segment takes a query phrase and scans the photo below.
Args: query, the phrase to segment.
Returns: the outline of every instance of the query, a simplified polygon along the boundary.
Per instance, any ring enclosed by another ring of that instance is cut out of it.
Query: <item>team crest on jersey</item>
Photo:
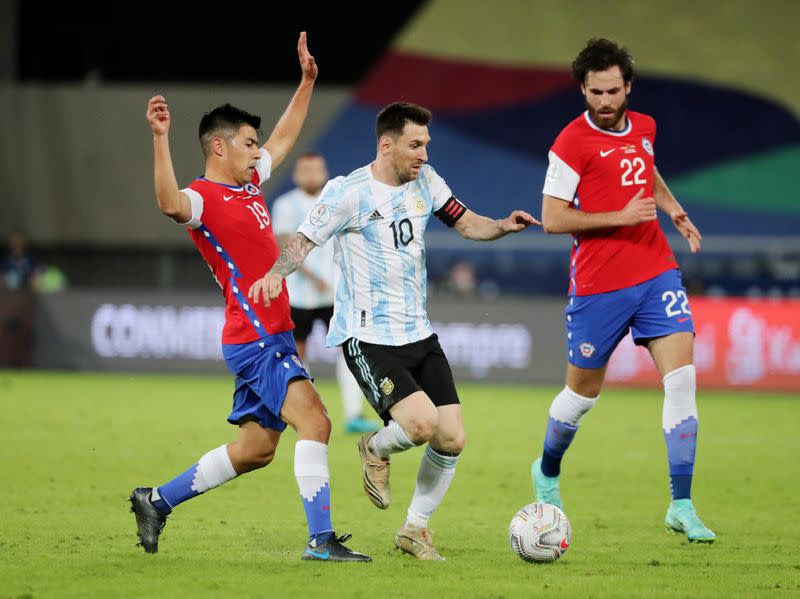
[[[596,352],[595,347],[592,343],[588,342],[583,342],[578,346],[582,356],[586,358],[590,358]]]
[[[249,183],[244,186],[243,190],[252,196],[256,196],[261,194],[261,191],[259,187],[252,183]]]
[[[654,152],[652,144],[648,138],[643,136],[642,141],[642,146],[645,151],[650,155],[653,156]]]
[[[311,223],[315,226],[322,226],[328,223],[331,215],[330,210],[326,205],[322,204],[314,207],[309,215],[309,219]]]
[[[414,198],[414,202],[415,208],[418,213],[422,214],[426,211],[425,203],[422,197],[418,195]]]
[[[393,392],[394,388],[394,384],[392,380],[385,376],[380,382],[380,386],[381,390],[384,394],[384,395],[389,396]]]

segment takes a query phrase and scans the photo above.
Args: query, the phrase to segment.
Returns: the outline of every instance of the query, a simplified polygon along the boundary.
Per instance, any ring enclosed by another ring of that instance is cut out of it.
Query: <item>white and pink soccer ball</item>
[[[555,561],[563,555],[571,544],[571,526],[566,516],[562,510],[552,504],[536,502],[525,506],[518,511],[512,519],[509,528],[509,540],[512,548],[518,557],[528,562],[546,563]]]

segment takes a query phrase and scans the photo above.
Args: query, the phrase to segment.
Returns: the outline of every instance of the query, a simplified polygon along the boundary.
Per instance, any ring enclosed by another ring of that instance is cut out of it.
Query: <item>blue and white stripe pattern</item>
[[[433,333],[426,312],[426,281],[425,250],[423,236],[431,213],[441,208],[452,195],[448,185],[426,164],[416,180],[397,187],[390,186],[375,180],[368,165],[344,177],[338,177],[327,184],[299,231],[319,246],[334,236],[336,263],[340,274],[334,300],[334,314],[327,340],[328,346],[335,346],[352,337],[371,343],[394,346],[405,345],[428,337]]]

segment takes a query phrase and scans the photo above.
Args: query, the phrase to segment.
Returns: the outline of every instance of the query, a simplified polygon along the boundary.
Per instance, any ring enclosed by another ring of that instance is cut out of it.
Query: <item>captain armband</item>
[[[455,196],[451,196],[440,209],[434,212],[433,214],[449,227],[453,227],[456,222],[463,216],[467,209],[465,205],[458,200]]]

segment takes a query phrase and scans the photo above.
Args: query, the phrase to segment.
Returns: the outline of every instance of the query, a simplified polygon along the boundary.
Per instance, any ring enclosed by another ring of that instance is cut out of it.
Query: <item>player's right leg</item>
[[[341,345],[349,369],[357,380],[369,402],[387,425],[375,433],[365,433],[359,441],[358,448],[362,463],[362,475],[365,492],[376,507],[386,509],[391,502],[389,478],[391,454],[401,452],[425,443],[432,437],[437,427],[438,413],[430,399],[421,389],[409,371],[410,365],[418,362],[421,341],[396,347],[366,343],[351,337]]]
[[[628,329],[629,323],[636,306],[628,289],[608,293],[570,298],[565,315],[567,338],[567,363],[566,384],[553,401],[550,408],[542,455],[530,466],[536,499],[563,508],[560,492],[560,475],[562,458],[574,439],[581,419],[595,405],[602,387],[608,361],[613,351]]]
[[[266,466],[273,458],[280,436],[279,432],[262,426],[253,420],[246,420],[241,423],[237,440],[229,445],[223,445],[205,454],[187,470],[168,482],[156,488],[145,487],[135,488],[130,497],[131,510],[135,515],[140,543],[147,553],[157,553],[159,537],[173,508],[244,473]]]
[[[553,504],[563,509],[563,504],[560,494],[560,471],[562,458],[572,442],[582,418],[595,404],[599,396],[599,390],[602,385],[605,369],[580,369],[568,363],[567,370],[567,383],[551,403],[542,455],[533,462],[531,469],[532,478],[537,501]],[[587,396],[575,391],[574,387],[592,395]]]

